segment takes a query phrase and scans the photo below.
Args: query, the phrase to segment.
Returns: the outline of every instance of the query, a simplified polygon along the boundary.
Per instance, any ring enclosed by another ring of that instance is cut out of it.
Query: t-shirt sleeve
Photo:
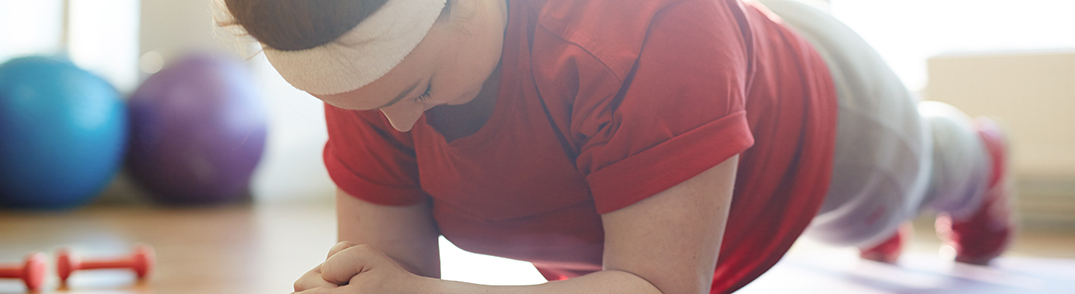
[[[674,5],[657,14],[653,19],[634,65],[615,89],[615,95],[576,96],[572,116],[572,135],[581,139],[576,163],[589,185],[599,214],[615,211],[661,192],[715,166],[752,146],[753,140],[744,109],[744,100],[749,59],[738,27],[724,26],[696,12],[698,8],[687,5]],[[580,93],[599,92],[583,88],[603,86],[595,83],[590,85],[580,84]]]
[[[357,198],[370,202],[385,205],[410,205],[425,201],[428,197],[420,188],[413,141],[408,133],[402,133],[392,130],[386,119],[378,111],[354,111],[341,109],[325,104],[326,120],[329,138],[323,152],[323,160],[331,178],[340,189]]]

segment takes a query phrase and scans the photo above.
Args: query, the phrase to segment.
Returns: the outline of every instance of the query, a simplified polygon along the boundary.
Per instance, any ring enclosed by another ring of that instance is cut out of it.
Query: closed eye
[[[415,99],[416,102],[424,102],[431,98],[432,92],[431,82],[427,87],[426,91],[421,95],[416,98]]]

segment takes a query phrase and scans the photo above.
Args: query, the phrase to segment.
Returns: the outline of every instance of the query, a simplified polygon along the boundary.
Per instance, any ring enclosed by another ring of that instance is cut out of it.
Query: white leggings
[[[826,12],[797,0],[758,0],[781,18],[810,42],[824,59],[832,74],[838,97],[838,125],[833,174],[830,189],[820,211],[804,234],[831,244],[864,247],[876,245],[893,235],[899,225],[928,208],[964,216],[979,205],[990,163],[983,146],[967,116],[955,108],[939,102],[918,102],[876,52],[856,33]]]

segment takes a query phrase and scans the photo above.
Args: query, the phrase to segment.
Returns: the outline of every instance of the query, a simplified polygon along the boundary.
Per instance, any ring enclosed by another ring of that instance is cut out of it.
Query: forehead
[[[441,29],[442,23],[435,23],[420,43],[395,67],[386,74],[367,85],[351,91],[338,94],[315,96],[337,107],[355,110],[364,110],[375,109],[388,104],[402,95],[406,98],[417,96],[414,90],[420,90],[424,88],[421,83],[428,80],[439,63],[438,58],[447,46],[448,39],[445,31]]]

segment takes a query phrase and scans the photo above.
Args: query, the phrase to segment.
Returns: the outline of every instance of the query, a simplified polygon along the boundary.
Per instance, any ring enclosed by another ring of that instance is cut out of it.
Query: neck
[[[436,130],[449,142],[475,133],[482,128],[494,112],[500,85],[500,68],[499,64],[484,82],[480,91],[475,98],[465,104],[457,105],[443,105],[435,107],[426,113],[427,123]]]

